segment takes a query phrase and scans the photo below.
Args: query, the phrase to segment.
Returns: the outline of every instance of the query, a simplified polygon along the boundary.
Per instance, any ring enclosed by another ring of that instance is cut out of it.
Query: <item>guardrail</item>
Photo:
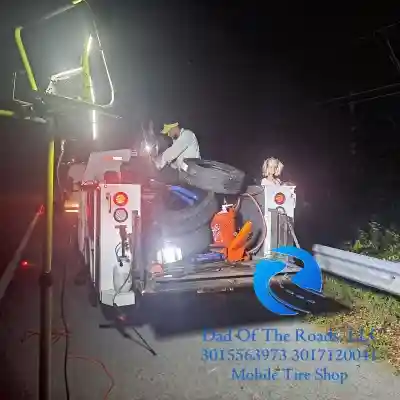
[[[314,257],[323,271],[327,272],[340,277],[374,288],[396,295],[400,295],[400,263],[392,262],[333,248],[320,245],[313,245]]]

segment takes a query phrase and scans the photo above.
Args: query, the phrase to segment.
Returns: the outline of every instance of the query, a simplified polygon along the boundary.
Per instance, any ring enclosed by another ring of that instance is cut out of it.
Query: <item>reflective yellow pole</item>
[[[39,375],[39,399],[47,400],[51,400],[51,376],[52,342],[52,301],[53,297],[52,276],[53,235],[54,197],[54,162],[55,142],[53,137],[48,145],[47,182],[47,188],[45,206],[45,210],[46,224],[45,229],[43,259],[43,266],[40,287],[40,342]],[[53,121],[48,121],[48,129],[52,129]]]
[[[1,110],[0,108],[0,116],[3,117],[14,117],[15,113],[13,111],[7,110]]]
[[[45,230],[42,274],[40,280],[40,332],[39,377],[39,400],[51,400],[51,372],[52,328],[52,299],[53,295],[52,284],[53,223],[54,205],[54,152],[55,146],[54,135],[52,131],[54,126],[54,119],[50,118],[47,122],[47,128],[51,138],[48,147],[47,180],[47,187],[45,203],[45,211],[46,225]],[[22,27],[15,28],[15,39],[32,91],[38,91],[38,87],[21,37]]]
[[[52,284],[52,271],[53,237],[54,203],[54,169],[55,143],[53,130],[55,123],[54,116],[47,119],[47,128],[50,139],[48,147],[47,178],[47,187],[45,205],[45,214],[46,220],[43,257],[43,265],[40,286],[40,347],[39,370],[39,400],[51,400],[51,360],[52,338],[52,299],[53,295]],[[38,87],[28,57],[25,47],[22,40],[22,27],[16,27],[14,34],[16,43],[32,90],[38,92]],[[90,7],[86,0],[71,0],[71,6],[64,7],[53,13],[43,18],[48,19],[65,11],[81,3],[85,3]],[[10,117],[15,116],[13,112],[5,110],[0,110],[0,116],[6,116]],[[84,62],[90,83],[90,72],[88,62],[88,55],[86,53]],[[89,49],[85,50],[88,54]]]
[[[45,266],[46,264],[45,273],[51,273],[52,257],[52,240],[48,240],[53,237],[53,224],[54,202],[54,164],[55,142],[53,138],[49,143],[48,150],[48,155],[47,178],[47,185],[46,208],[47,211],[46,216],[46,253]]]

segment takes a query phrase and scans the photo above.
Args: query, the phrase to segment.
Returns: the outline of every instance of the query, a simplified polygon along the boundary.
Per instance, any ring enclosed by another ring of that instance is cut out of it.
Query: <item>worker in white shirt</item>
[[[158,170],[160,170],[163,180],[179,182],[181,171],[185,171],[186,169],[185,159],[194,158],[201,158],[198,141],[194,133],[190,130],[181,128],[178,122],[170,124],[164,124],[164,127],[161,133],[169,136],[173,140],[173,144],[160,155],[154,159],[155,164]]]

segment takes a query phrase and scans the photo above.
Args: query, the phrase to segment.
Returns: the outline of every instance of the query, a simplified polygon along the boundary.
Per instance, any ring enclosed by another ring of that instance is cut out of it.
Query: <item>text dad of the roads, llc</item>
[[[364,345],[375,340],[374,329],[354,331],[350,329],[344,333],[330,331],[326,333],[314,332],[310,333],[300,328],[295,329],[291,332],[283,332],[276,328],[257,328],[251,329],[241,328],[239,329],[229,329],[224,331],[208,330],[203,331],[203,345],[200,356],[202,361],[209,363],[228,362],[232,364],[231,375],[231,380],[313,381],[330,381],[342,384],[349,378],[349,373],[345,371],[347,364],[353,362],[357,363],[377,360],[375,351],[369,352]],[[344,337],[347,342],[360,344],[361,348],[326,348],[327,343],[338,344]],[[271,367],[269,362],[279,362],[280,367]],[[334,364],[335,368],[330,366]]]

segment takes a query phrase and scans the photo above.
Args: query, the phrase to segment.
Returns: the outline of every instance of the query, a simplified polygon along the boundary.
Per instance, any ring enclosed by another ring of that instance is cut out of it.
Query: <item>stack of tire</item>
[[[208,248],[212,241],[212,236],[210,224],[213,217],[220,209],[220,205],[216,195],[235,196],[242,192],[245,179],[245,173],[229,165],[215,161],[196,159],[186,159],[185,162],[188,167],[183,177],[183,181],[198,194],[198,199],[193,205],[177,210],[164,209],[158,214],[157,221],[162,230],[162,234],[163,238],[168,238],[168,242],[181,249],[183,258],[189,257],[195,254],[207,252]]]

